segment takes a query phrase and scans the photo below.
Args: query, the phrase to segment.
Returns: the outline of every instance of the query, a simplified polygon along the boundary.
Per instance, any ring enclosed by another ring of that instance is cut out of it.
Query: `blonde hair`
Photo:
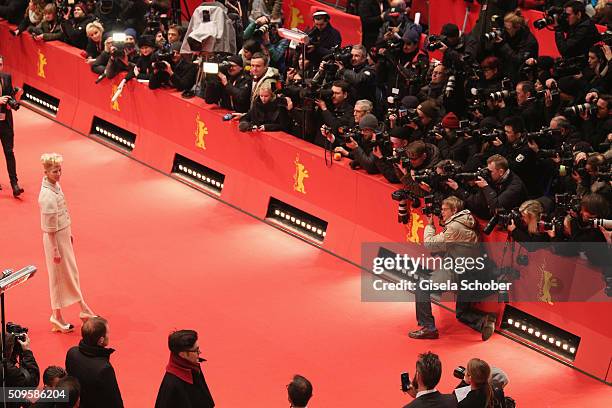
[[[104,29],[102,24],[100,22],[96,21],[95,21],[88,24],[87,23],[86,29],[86,33],[89,34],[95,29],[99,30],[102,35],[104,33]]]
[[[445,204],[455,213],[463,210],[464,206],[464,205],[463,201],[455,196],[450,196],[448,197],[442,201],[442,204]]]
[[[519,212],[528,214],[532,216],[527,226],[529,233],[533,235],[537,233],[538,225],[539,220],[541,215],[544,211],[542,204],[536,200],[530,200],[523,202],[519,208]]]
[[[521,12],[520,9],[515,10],[515,11],[507,13],[504,18],[504,22],[508,22],[513,24],[514,27],[522,27],[526,26],[526,21]]]
[[[41,156],[40,160],[43,165],[44,169],[47,170],[55,166],[60,166],[63,162],[63,156],[57,153],[46,153]]]

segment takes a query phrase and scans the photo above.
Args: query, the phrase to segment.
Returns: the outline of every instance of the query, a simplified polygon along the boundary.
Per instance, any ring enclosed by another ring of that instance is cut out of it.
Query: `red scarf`
[[[166,372],[176,376],[183,381],[193,385],[193,375],[192,370],[201,371],[201,366],[197,363],[193,363],[173,353],[172,352],[168,364],[166,368]]]

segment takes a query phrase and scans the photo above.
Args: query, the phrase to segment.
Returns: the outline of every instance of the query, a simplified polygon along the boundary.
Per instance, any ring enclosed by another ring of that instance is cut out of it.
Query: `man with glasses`
[[[24,192],[24,189],[19,186],[16,171],[16,162],[13,150],[14,144],[14,136],[12,111],[9,105],[9,101],[15,97],[15,91],[12,84],[12,78],[10,74],[3,72],[4,64],[3,56],[0,56],[0,138],[7,166],[8,173],[14,196],[16,198]]]
[[[559,52],[563,58],[580,57],[584,57],[586,63],[586,57],[591,46],[598,41],[600,37],[597,29],[593,21],[586,15],[584,2],[576,0],[565,3],[564,7],[567,18],[567,25],[561,24],[556,18],[555,23],[555,41]]]
[[[168,346],[171,352],[165,375],[160,386],[156,401],[155,408],[193,407],[204,408],[213,408],[215,404],[203,374],[200,363],[207,360],[199,357],[201,353],[198,342],[198,333],[193,330],[179,330],[170,334],[168,338]]]
[[[353,125],[353,106],[349,103],[348,98],[349,89],[350,85],[345,81],[334,81],[331,88],[332,95],[331,100],[332,106],[328,108],[327,103],[321,99],[317,99],[315,102],[319,109],[323,124],[331,128],[333,132],[337,132],[340,127],[349,126]]]
[[[362,118],[373,111],[373,104],[369,100],[363,99],[356,102],[354,107],[352,111],[352,118],[349,126],[353,127],[359,124]],[[332,147],[336,147],[340,146],[340,142],[338,138],[334,135],[335,129],[331,131],[324,127],[321,127],[321,133],[332,145]]]
[[[441,201],[440,225],[444,229],[437,235],[432,214],[428,215],[428,224],[425,228],[423,238],[425,247],[434,251],[444,258],[462,259],[475,259],[482,255],[478,245],[479,239],[477,222],[468,209],[464,209],[464,202],[453,195]],[[421,328],[409,333],[409,337],[415,339],[437,339],[439,335],[432,312],[431,303],[431,292],[438,292],[429,288],[434,284],[447,284],[451,282],[458,283],[463,280],[470,280],[475,278],[472,271],[458,272],[449,268],[442,267],[433,271],[427,276],[422,277],[422,281],[417,286],[415,294],[417,323]],[[459,288],[457,291],[456,318],[476,330],[481,331],[482,339],[487,341],[494,332],[495,324],[495,317],[473,309],[469,297]]]

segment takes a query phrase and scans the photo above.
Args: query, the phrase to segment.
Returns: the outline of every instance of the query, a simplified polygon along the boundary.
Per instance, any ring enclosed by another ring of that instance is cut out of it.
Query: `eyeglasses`
[[[193,352],[199,354],[201,353],[200,349],[198,346],[197,348],[189,350],[186,350],[186,352]]]

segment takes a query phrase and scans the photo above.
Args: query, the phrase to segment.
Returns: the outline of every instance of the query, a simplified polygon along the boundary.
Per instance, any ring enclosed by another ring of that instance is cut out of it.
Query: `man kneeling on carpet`
[[[450,196],[442,201],[440,209],[440,225],[444,227],[442,232],[436,235],[432,214],[428,216],[428,223],[424,231],[424,243],[426,248],[432,250],[432,257],[434,252],[439,256],[456,259],[461,258],[469,258],[476,259],[484,254],[479,245],[479,237],[476,220],[468,210],[464,209],[464,202],[455,196]],[[442,267],[433,271],[427,276],[423,276],[415,291],[417,321],[421,329],[410,332],[409,337],[415,339],[435,339],[439,337],[431,307],[431,293],[436,291],[424,289],[421,283],[426,282],[431,286],[435,284],[445,284],[459,280],[477,280],[476,271],[465,271],[461,275],[458,270],[454,270]],[[488,315],[473,308],[472,301],[476,294],[458,289],[456,293],[456,315],[457,319],[482,333],[482,340],[489,340],[495,328],[495,316]]]
[[[158,392],[155,408],[193,407],[206,408],[213,408],[215,404],[203,374],[200,363],[207,360],[200,358],[200,350],[197,331],[192,330],[179,330],[170,334],[168,338],[168,346],[171,353],[169,362],[166,368],[166,372]]]

